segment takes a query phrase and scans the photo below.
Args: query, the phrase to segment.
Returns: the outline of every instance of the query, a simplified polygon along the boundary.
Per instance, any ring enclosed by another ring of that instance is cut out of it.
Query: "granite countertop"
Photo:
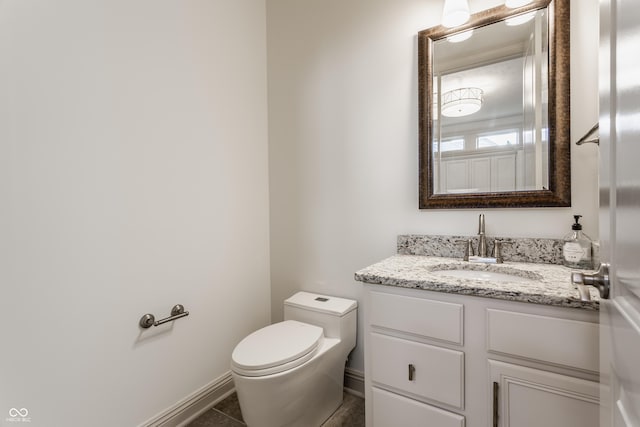
[[[361,270],[355,273],[355,279],[365,283],[376,284],[458,294],[548,305],[591,310],[599,310],[599,296],[596,288],[590,287],[591,301],[581,301],[578,292],[570,282],[571,269],[560,265],[536,263],[510,262],[506,261],[502,264],[488,264],[464,262],[459,258],[451,258],[416,255],[395,255]],[[435,270],[452,270],[461,268],[514,275],[529,279],[525,282],[511,281],[486,281],[474,279],[466,279],[434,274]]]

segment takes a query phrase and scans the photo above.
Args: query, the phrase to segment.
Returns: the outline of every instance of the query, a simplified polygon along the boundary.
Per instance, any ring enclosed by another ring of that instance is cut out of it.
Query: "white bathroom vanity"
[[[591,301],[582,301],[569,281],[570,270],[560,265],[528,263],[511,263],[489,266],[468,266],[457,259],[409,255],[397,255],[355,273],[356,279],[364,282],[365,384],[367,426],[379,427],[403,425],[412,426],[465,427],[537,427],[598,426],[599,395],[598,322],[598,296],[594,293]],[[447,266],[453,270],[465,268],[504,272],[514,275],[531,273],[528,279],[493,281],[434,274]]]

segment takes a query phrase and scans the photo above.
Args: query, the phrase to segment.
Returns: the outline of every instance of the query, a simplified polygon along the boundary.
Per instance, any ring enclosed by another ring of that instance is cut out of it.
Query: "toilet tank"
[[[356,342],[357,316],[357,301],[353,300],[305,292],[298,292],[284,301],[284,320],[294,320],[322,327],[324,330],[324,336],[330,338],[340,338],[344,345],[350,349],[354,347]]]

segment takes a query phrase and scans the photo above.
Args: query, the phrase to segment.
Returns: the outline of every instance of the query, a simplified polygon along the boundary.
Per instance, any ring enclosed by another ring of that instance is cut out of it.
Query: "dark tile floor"
[[[216,405],[211,409],[205,412],[189,424],[188,427],[241,427],[246,426],[243,421],[242,416],[236,394],[234,393]],[[365,427],[364,403],[364,399],[349,393],[345,393],[343,403],[336,411],[321,427]]]

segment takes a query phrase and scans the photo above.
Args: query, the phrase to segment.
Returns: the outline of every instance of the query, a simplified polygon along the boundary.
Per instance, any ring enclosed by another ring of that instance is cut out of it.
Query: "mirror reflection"
[[[467,30],[433,41],[432,102],[432,174],[434,194],[457,194],[549,190],[549,103],[548,88],[549,60],[548,33],[549,29],[548,10],[544,8],[478,28]]]
[[[526,5],[514,9],[502,5],[473,14],[468,22],[457,28],[434,27],[418,32],[419,122],[419,205],[420,209],[507,207],[558,207],[571,205],[570,140],[570,15],[569,0],[534,0]]]

